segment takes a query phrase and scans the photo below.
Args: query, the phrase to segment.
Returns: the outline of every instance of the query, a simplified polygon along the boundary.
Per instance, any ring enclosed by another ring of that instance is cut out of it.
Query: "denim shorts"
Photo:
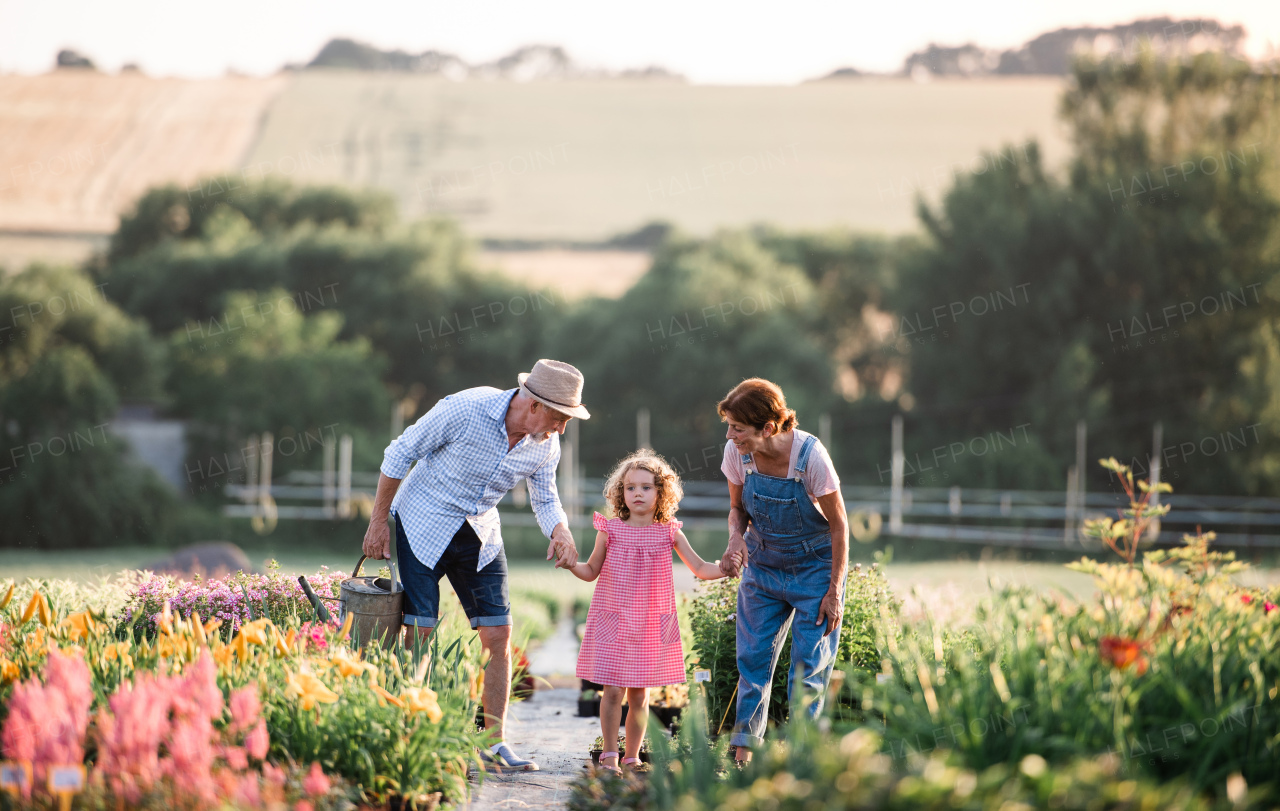
[[[481,543],[470,522],[464,522],[434,567],[425,566],[411,549],[398,514],[395,518],[397,551],[400,579],[404,588],[404,622],[406,626],[433,627],[438,623],[440,596],[439,581],[442,576],[447,576],[459,599],[472,627],[508,626],[512,624],[508,587],[507,563],[504,550],[500,550],[496,558],[477,572]]]

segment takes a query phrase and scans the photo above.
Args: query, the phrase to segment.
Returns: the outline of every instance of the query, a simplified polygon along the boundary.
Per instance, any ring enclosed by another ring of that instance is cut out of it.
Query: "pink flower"
[[[287,781],[287,774],[283,769],[270,763],[263,763],[262,768],[262,773],[265,780],[270,784],[277,787],[283,787]]]
[[[1246,604],[1250,604],[1253,600],[1252,596],[1245,594],[1241,594],[1241,601]]]
[[[314,806],[309,800],[298,800],[293,807],[293,811],[314,811]]]
[[[7,759],[30,761],[34,768],[33,781],[38,785],[45,781],[47,768],[52,765],[77,764],[84,761],[84,741],[93,696],[88,666],[77,656],[63,654],[56,649],[49,652],[43,684],[33,679],[15,686],[9,701],[9,714],[0,733],[0,748]]]
[[[261,706],[256,687],[248,686],[233,692],[230,699],[230,709],[232,717],[232,728],[236,731],[246,730],[253,726],[257,720],[261,710]]]
[[[261,760],[265,758],[269,749],[270,738],[264,721],[260,720],[257,725],[245,738],[245,748],[252,757]]]
[[[240,747],[229,746],[224,749],[223,754],[224,758],[232,769],[238,771],[243,771],[248,768],[248,760],[244,749]]]
[[[324,774],[318,762],[313,762],[309,771],[302,783],[302,787],[307,794],[312,797],[317,797],[322,796],[328,793],[331,787],[331,782],[328,777]]]
[[[1276,604],[1269,601],[1265,601],[1264,604],[1264,613],[1268,614],[1273,610],[1277,608]]]
[[[261,806],[261,793],[257,776],[251,773],[243,776],[238,785],[235,796],[238,805],[250,808],[257,808]]]

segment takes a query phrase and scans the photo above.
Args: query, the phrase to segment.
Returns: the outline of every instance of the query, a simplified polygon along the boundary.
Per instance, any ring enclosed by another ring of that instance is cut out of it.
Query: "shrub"
[[[1243,565],[1209,551],[1210,535],[1189,537],[1180,551],[1148,554],[1140,565],[1112,565],[1083,560],[1071,567],[1094,575],[1102,594],[1096,603],[1079,605],[1015,588],[1005,589],[985,603],[970,645],[943,646],[939,627],[929,623],[884,642],[893,677],[884,685],[854,673],[855,692],[883,732],[888,751],[899,757],[940,748],[953,749],[968,768],[982,769],[1036,755],[1058,764],[1079,756],[1114,755],[1127,771],[1163,780],[1184,774],[1197,789],[1219,788],[1236,771],[1251,784],[1274,779],[1280,752],[1280,610],[1280,589],[1267,594],[1235,585],[1227,575]],[[1181,562],[1181,573],[1167,564]]]
[[[1265,791],[1250,791],[1242,777],[1230,778],[1230,801],[1216,802],[1195,793],[1184,781],[1165,784],[1127,778],[1116,756],[1074,760],[1052,770],[1042,757],[1032,754],[976,772],[943,753],[912,759],[903,769],[894,769],[877,734],[863,728],[838,737],[822,732],[803,715],[790,721],[782,739],[772,742],[741,772],[729,764],[724,747],[710,748],[699,724],[685,724],[673,745],[660,735],[653,735],[652,770],[645,775],[614,776],[594,769],[573,782],[568,807],[572,811],[593,811],[609,808],[752,811],[807,811],[817,809],[1023,809],[1042,807],[1103,811],[1110,809],[1159,809],[1267,808]],[[695,714],[704,711],[696,700]]]

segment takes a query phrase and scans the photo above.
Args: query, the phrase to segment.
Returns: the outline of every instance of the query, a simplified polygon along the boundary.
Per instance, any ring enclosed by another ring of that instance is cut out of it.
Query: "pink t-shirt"
[[[828,453],[821,443],[817,442],[810,453],[802,482],[812,501],[816,503],[817,499],[840,489],[839,479]],[[741,453],[732,441],[726,443],[721,469],[729,482],[741,486],[745,481],[746,473],[741,458]],[[805,440],[811,435],[799,429],[793,429],[793,438],[787,478],[794,478],[796,466],[801,448]]]

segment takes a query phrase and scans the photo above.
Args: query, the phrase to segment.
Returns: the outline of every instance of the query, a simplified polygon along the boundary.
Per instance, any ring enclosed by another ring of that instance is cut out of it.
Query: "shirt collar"
[[[491,418],[505,423],[505,416],[511,401],[518,392],[519,388],[514,388],[506,391],[502,391],[493,396],[492,401],[487,413]]]

